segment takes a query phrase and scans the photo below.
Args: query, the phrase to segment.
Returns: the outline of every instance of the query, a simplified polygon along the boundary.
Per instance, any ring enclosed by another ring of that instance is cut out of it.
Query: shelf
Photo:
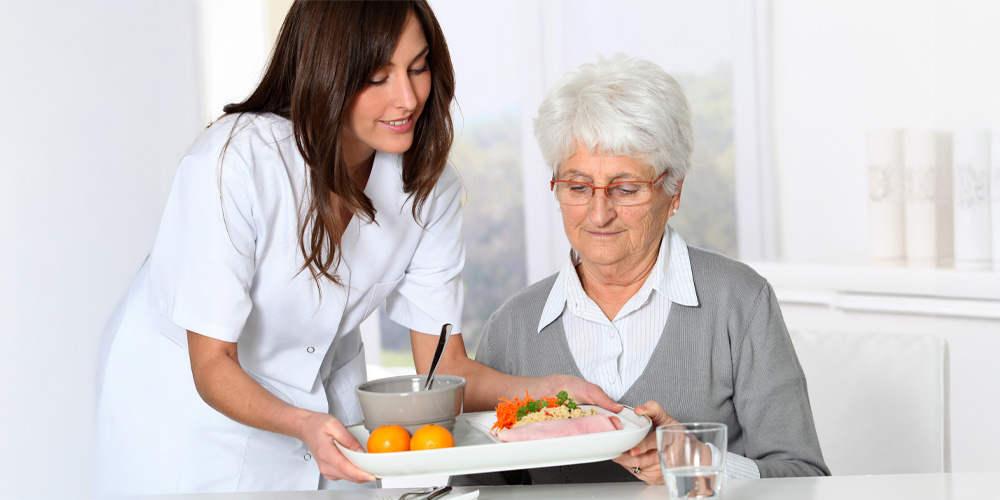
[[[962,271],[953,269],[819,265],[761,262],[747,263],[769,281],[783,304],[823,306],[846,311],[867,312],[884,312],[901,314],[993,319],[1000,319],[1000,271]]]
[[[953,269],[892,267],[818,265],[764,262],[748,262],[750,266],[763,276],[775,287],[798,289],[817,289],[897,295],[973,299],[1000,300],[1000,271],[962,271]]]

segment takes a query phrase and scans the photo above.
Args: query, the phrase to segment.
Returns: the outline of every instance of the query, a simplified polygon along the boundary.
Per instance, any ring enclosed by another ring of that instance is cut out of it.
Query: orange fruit
[[[410,441],[410,450],[421,450],[447,448],[453,447],[455,443],[452,434],[446,429],[438,425],[428,424],[417,430],[413,435]]]
[[[408,451],[410,448],[410,435],[403,427],[396,425],[381,426],[372,431],[367,442],[367,451],[370,453],[378,453]]]

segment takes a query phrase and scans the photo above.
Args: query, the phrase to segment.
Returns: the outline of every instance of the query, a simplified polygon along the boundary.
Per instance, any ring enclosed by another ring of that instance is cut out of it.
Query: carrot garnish
[[[512,401],[504,398],[499,398],[502,402],[497,405],[496,410],[496,420],[491,429],[497,431],[511,428],[522,418],[528,414],[547,408],[551,408],[564,405],[572,409],[576,408],[575,402],[568,398],[566,391],[560,391],[557,397],[540,398],[539,400],[532,399],[526,390],[524,401],[516,398]]]

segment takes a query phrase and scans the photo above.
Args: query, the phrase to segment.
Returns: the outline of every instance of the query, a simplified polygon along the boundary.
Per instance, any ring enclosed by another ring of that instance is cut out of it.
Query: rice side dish
[[[500,397],[501,403],[496,406],[497,419],[491,428],[491,432],[505,430],[524,424],[556,420],[563,420],[598,415],[597,408],[582,409],[571,399],[566,391],[561,391],[554,397],[545,397],[535,400],[526,393],[523,400],[516,398],[512,401]]]
[[[576,418],[593,415],[599,415],[597,408],[588,408],[586,409],[578,408],[571,409],[566,406],[558,406],[543,409],[529,414],[523,417],[513,424],[512,428],[531,423],[550,420],[556,420]]]

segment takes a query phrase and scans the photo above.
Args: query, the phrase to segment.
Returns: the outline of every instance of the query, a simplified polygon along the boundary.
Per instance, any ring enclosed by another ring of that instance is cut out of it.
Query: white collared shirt
[[[584,379],[600,386],[612,399],[620,399],[642,374],[666,326],[672,304],[677,303],[684,306],[698,306],[698,302],[686,242],[668,225],[661,241],[657,261],[639,291],[628,300],[613,320],[609,319],[595,302],[585,293],[576,270],[579,260],[573,251],[556,280],[543,308],[537,331],[539,332],[561,316],[572,355]],[[730,478],[759,478],[759,470],[753,460],[727,452],[726,461],[726,476]]]
[[[551,291],[542,313],[538,332],[562,315],[563,323],[573,356],[584,378],[602,387],[608,395],[615,399],[621,398],[644,370],[665,326],[673,302],[688,306],[698,305],[685,241],[668,226],[660,245],[657,261],[641,288],[622,308],[613,320],[609,319],[595,302],[584,291],[576,270],[577,260],[573,254],[562,270]]]

